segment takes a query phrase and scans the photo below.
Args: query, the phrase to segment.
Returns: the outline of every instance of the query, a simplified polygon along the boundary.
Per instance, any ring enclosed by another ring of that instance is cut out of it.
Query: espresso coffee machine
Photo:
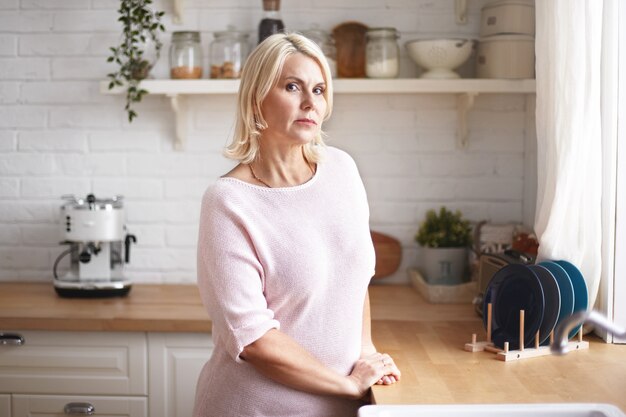
[[[110,199],[99,199],[90,193],[85,199],[77,198],[73,195],[65,195],[61,197],[65,201],[60,210],[61,244],[69,245],[68,249],[61,253],[54,263],[53,270],[55,291],[61,296],[72,297],[100,297],[125,295],[131,290],[131,282],[123,273],[124,264],[130,262],[130,244],[136,242],[136,236],[125,233],[123,201],[123,196],[116,196]],[[69,254],[70,270],[60,277],[57,270],[60,261]]]

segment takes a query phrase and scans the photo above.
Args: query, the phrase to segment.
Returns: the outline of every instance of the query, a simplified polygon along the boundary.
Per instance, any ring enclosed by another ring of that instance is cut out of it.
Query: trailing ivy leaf
[[[159,20],[165,15],[165,11],[156,11],[151,8],[152,0],[120,0],[120,6],[117,11],[119,15],[118,20],[122,25],[122,38],[118,46],[109,48],[113,55],[107,58],[107,62],[115,62],[119,67],[117,71],[108,75],[110,88],[117,86],[126,86],[126,103],[125,108],[130,122],[137,117],[137,113],[131,108],[133,104],[141,101],[143,95],[147,94],[147,91],[138,87],[138,81],[146,77],[151,64],[143,58],[144,51],[139,44],[147,41],[148,37],[153,40],[157,60],[160,55],[163,44],[159,39],[160,32],[165,32],[165,27]]]

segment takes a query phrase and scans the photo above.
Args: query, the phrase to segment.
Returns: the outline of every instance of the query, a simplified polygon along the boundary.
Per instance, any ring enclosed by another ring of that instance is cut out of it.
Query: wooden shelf
[[[509,80],[499,79],[448,79],[444,80],[434,79],[338,79],[333,82],[335,94],[457,94],[458,123],[458,141],[461,148],[466,148],[468,135],[467,124],[467,114],[473,106],[475,97],[480,94],[531,94],[535,93],[536,84],[534,79]],[[170,97],[176,120],[176,136],[175,149],[182,149],[186,138],[187,116],[187,95],[228,95],[237,93],[239,86],[239,80],[214,79],[184,80],[160,79],[162,80],[145,80],[141,82],[140,86],[151,94],[158,94]],[[108,81],[101,81],[100,90],[102,94],[121,94],[125,92],[123,86],[108,90]]]
[[[535,93],[535,79],[512,80],[496,79],[455,79],[451,80],[405,79],[338,79],[333,81],[335,93],[366,94],[389,93],[396,94],[435,93],[522,93]],[[215,79],[187,80],[178,80],[164,79],[162,80],[146,80],[141,83],[141,87],[148,90],[150,94],[159,94],[172,95],[176,94],[197,95],[224,94],[236,94],[239,86],[239,80]],[[108,89],[108,81],[102,81],[100,91],[105,94],[118,94],[123,92],[123,88]]]

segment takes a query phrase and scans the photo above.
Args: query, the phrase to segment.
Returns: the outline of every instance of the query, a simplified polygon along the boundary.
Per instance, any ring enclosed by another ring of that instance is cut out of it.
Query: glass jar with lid
[[[203,63],[202,50],[200,42],[200,33],[195,31],[181,31],[172,33],[172,41],[169,52],[170,64],[170,75],[172,79],[197,79],[202,78],[203,70]]]
[[[332,77],[335,78],[337,77],[336,47],[332,36],[317,27],[317,25],[312,25],[310,29],[302,32],[304,36],[312,40],[320,47],[326,58],[330,68]]]
[[[396,29],[392,28],[369,28],[366,33],[367,44],[366,45],[366,75],[370,78],[394,78],[398,76],[399,70],[399,49],[397,41],[398,37]]]
[[[227,31],[214,32],[214,39],[210,46],[210,78],[240,78],[242,69],[248,54],[249,48],[248,40],[249,34],[237,31],[230,28]]]
[[[260,43],[268,37],[274,34],[279,33],[284,31],[285,27],[280,15],[280,0],[263,0],[263,17],[259,24],[258,33],[258,43]]]

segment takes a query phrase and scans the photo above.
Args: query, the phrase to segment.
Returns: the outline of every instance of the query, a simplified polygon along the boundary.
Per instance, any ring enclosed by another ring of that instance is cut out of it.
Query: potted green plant
[[[121,0],[118,12],[120,16],[118,20],[124,25],[120,43],[117,47],[110,47],[112,54],[106,62],[116,62],[120,67],[114,72],[107,75],[110,80],[108,88],[112,89],[117,86],[126,88],[126,104],[125,109],[128,114],[128,119],[131,123],[137,114],[131,107],[133,103],[141,102],[142,97],[148,92],[139,86],[139,82],[148,76],[150,70],[160,56],[160,52],[163,45],[159,38],[159,32],[165,32],[165,27],[160,21],[165,12],[153,10],[150,6],[153,0]]]
[[[420,266],[427,283],[432,284],[452,285],[461,283],[467,280],[467,251],[472,241],[472,227],[469,221],[464,219],[460,211],[453,212],[442,206],[438,212],[431,210],[427,212],[425,220],[421,224],[415,238],[420,247]]]

